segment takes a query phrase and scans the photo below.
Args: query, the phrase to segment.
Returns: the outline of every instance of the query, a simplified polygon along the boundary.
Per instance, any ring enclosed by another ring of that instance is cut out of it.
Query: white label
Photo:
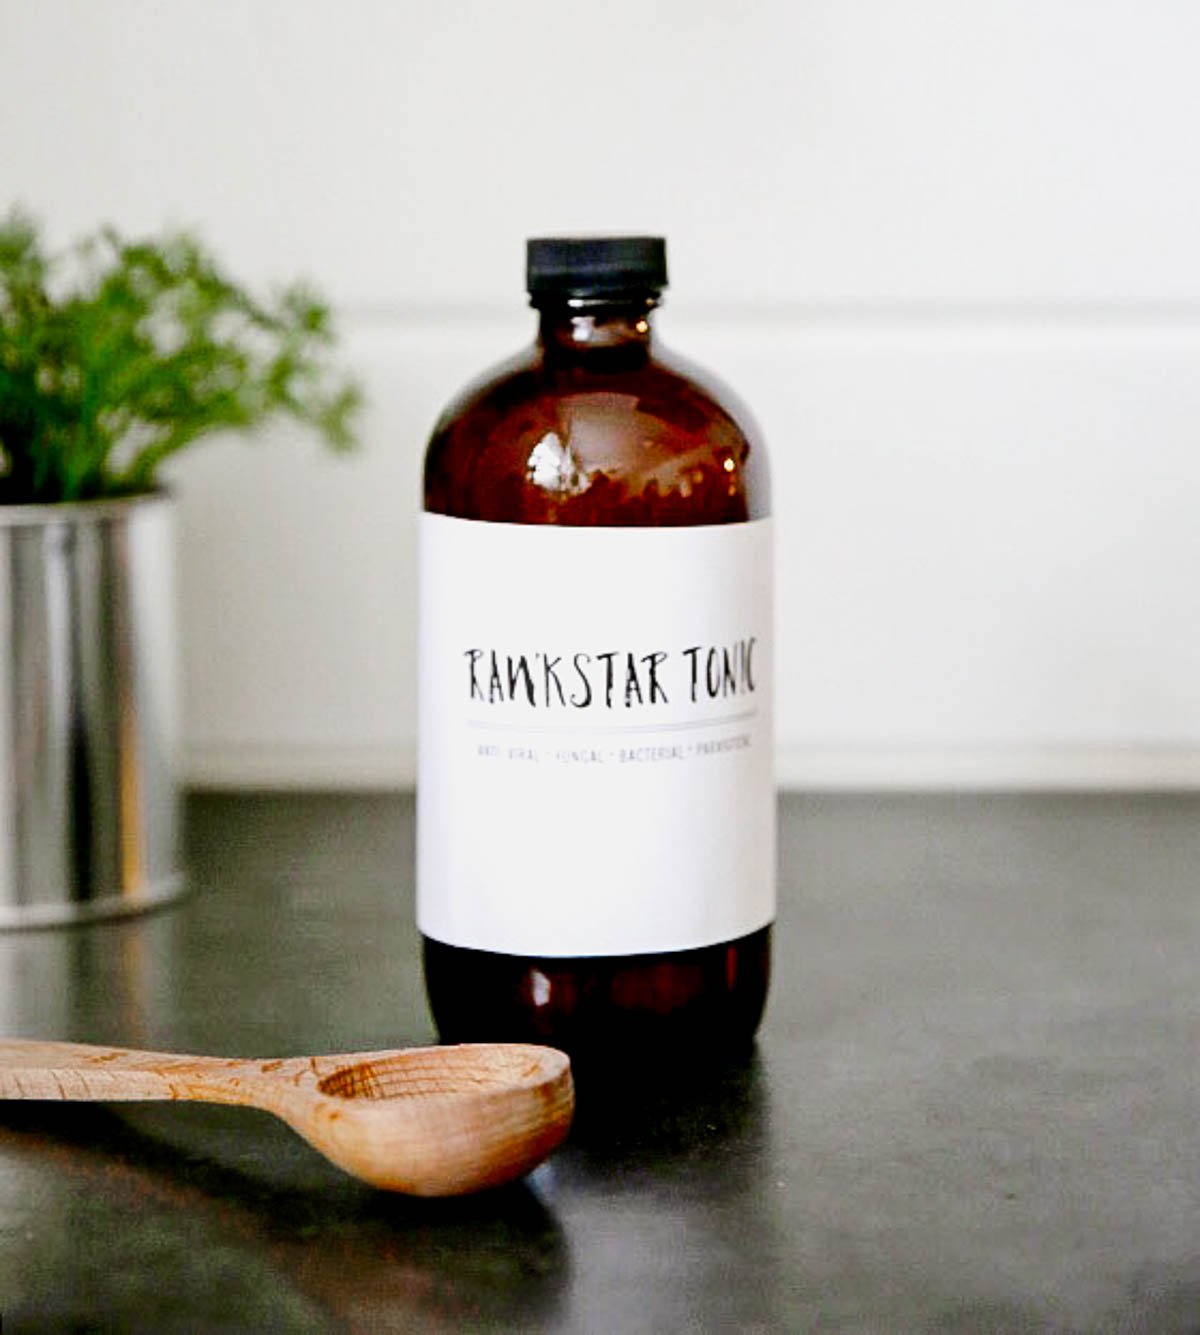
[[[686,528],[604,528],[500,524],[422,514],[420,566],[420,725],[417,922],[423,934],[448,944],[518,955],[587,956],[681,950],[738,938],[774,919],[775,822],[772,759],[772,541],[770,520]]]

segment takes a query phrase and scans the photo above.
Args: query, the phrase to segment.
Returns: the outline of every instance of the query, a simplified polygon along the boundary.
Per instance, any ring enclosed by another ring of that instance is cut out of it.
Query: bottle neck
[[[539,315],[539,343],[548,364],[561,365],[586,361],[588,365],[618,361],[623,365],[649,360],[652,348],[652,312],[659,302],[655,296],[640,295],[615,298],[540,298],[537,304]]]

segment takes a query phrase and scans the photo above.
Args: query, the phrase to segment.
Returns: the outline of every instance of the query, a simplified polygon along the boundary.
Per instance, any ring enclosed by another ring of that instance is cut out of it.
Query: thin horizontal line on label
[[[748,721],[757,716],[757,710],[751,710],[716,718],[682,722],[621,725],[570,725],[511,723],[487,720],[468,720],[468,727],[481,730],[504,732],[609,735],[688,731],[712,728]]]

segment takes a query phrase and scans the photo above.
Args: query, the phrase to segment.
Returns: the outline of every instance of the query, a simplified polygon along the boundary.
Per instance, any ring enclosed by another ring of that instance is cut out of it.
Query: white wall
[[[1198,171],[1200,8],[1186,0],[659,0],[521,0],[350,0],[0,0],[0,205],[22,200],[63,240],[108,219],[131,231],[192,224],[242,277],[266,284],[306,273],[337,302],[346,357],[372,396],[361,454],[346,462],[282,431],[254,445],[216,441],[178,467],[187,773],[208,783],[395,783],[413,772],[413,538],[421,446],[440,405],[461,381],[529,336],[520,279],[524,236],[553,230],[662,230],[670,239],[673,289],[661,323],[668,342],[715,367],[756,409],[773,449],[781,543],[779,774],[790,784],[1196,784],[1200,774],[1200,175]]]

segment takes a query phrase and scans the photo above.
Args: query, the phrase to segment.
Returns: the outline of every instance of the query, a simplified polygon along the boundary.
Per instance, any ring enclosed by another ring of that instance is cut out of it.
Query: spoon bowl
[[[496,1186],[525,1175],[561,1144],[570,1127],[575,1098],[568,1057],[553,1048],[515,1044],[479,1044],[256,1060],[204,1057],[29,1040],[0,1040],[0,1098],[66,1101],[183,1100],[252,1106],[276,1115],[340,1168],[377,1187],[419,1196],[457,1195]]]

